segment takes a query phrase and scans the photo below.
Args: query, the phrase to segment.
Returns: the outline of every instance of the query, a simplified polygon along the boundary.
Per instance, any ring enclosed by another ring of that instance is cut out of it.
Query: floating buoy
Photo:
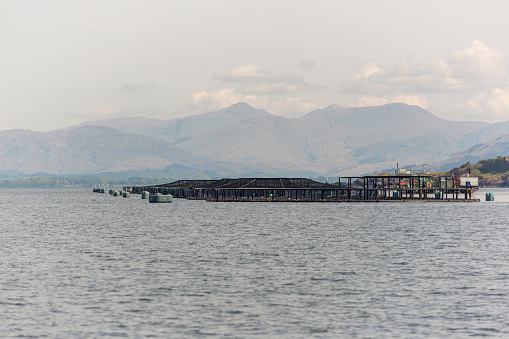
[[[155,193],[157,194],[150,195],[149,198],[149,202],[152,203],[172,203],[172,195],[163,195],[159,193]]]

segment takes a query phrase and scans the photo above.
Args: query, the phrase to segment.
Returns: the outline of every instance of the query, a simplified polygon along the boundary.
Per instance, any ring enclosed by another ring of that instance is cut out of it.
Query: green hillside
[[[481,160],[474,164],[466,163],[445,173],[445,175],[454,175],[459,176],[470,173],[470,175],[479,177],[479,183],[481,187],[509,187],[509,156],[499,156],[492,159]]]

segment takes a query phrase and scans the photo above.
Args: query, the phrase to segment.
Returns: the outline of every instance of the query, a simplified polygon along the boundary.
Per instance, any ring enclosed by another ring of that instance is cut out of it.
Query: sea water
[[[479,336],[509,337],[509,190],[494,190],[495,202],[484,202],[485,191],[478,192],[481,203],[225,203],[174,199],[173,204],[150,204],[137,194],[128,199],[80,189],[54,190],[2,189],[0,196],[0,337],[40,338],[147,337],[180,338],[208,337],[319,338],[441,338]]]

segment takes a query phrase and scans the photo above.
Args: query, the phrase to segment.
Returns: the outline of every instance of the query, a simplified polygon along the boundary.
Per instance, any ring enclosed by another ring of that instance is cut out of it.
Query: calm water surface
[[[68,338],[93,337],[161,337],[168,338],[221,337],[306,338],[310,337],[375,338],[462,338],[472,336],[509,337],[509,190],[493,190],[496,202],[484,202],[484,191],[476,193],[483,203],[413,203],[399,204],[377,203],[344,204],[296,203],[215,203],[199,201],[174,200],[174,204],[150,204],[136,195],[128,199],[82,190],[2,190],[0,195],[0,337]]]

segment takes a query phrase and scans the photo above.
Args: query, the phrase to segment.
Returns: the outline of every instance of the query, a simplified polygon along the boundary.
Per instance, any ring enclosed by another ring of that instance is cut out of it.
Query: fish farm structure
[[[376,175],[356,177],[339,177],[336,183],[324,183],[305,178],[246,178],[211,180],[179,180],[171,183],[149,186],[136,186],[124,187],[124,191],[139,195],[143,192],[170,194],[175,198],[181,198],[195,200],[253,202],[461,202],[478,202],[473,193],[478,190],[478,177],[435,176],[428,174],[397,174],[393,175]]]

